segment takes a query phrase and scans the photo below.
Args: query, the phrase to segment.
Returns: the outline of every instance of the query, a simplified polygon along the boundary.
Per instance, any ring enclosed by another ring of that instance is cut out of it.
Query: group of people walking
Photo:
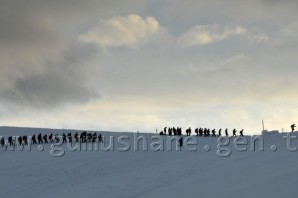
[[[222,129],[219,129],[217,132],[216,129],[202,128],[197,128],[193,131],[196,133],[196,136],[207,137],[219,137],[223,135],[222,133]],[[163,131],[160,131],[159,135],[167,135],[172,136],[172,135],[176,136],[181,136],[182,134],[182,128],[180,127],[174,128],[176,127],[164,127]],[[185,130],[186,136],[191,136],[192,132],[191,126]],[[232,130],[232,135],[233,137],[237,137],[237,130],[235,129]],[[183,137],[181,137],[178,142],[179,142],[179,146],[182,147],[183,143]],[[229,133],[227,127],[224,132],[224,134],[225,136],[229,136]],[[239,131],[239,135],[242,136],[243,136],[244,129],[242,129]]]
[[[62,143],[70,142],[68,143],[77,142],[85,143],[88,142],[99,142],[99,143],[103,142],[103,138],[101,134],[98,135],[96,132],[92,133],[88,133],[85,131],[79,134],[77,131],[74,135],[70,132],[67,135],[64,133],[60,136],[56,134],[51,133],[50,135],[44,134],[43,136],[40,132],[38,135],[34,134],[31,136],[23,135],[25,136],[9,136],[6,140],[4,137],[0,137],[0,147],[7,146],[24,145],[28,145],[28,143],[37,144],[58,143],[62,140]]]
[[[76,142],[86,143],[87,142],[99,142],[99,143],[103,142],[103,138],[101,134],[97,134],[96,132],[92,133],[88,133],[85,131],[80,133],[80,135],[77,131],[74,135],[70,132],[66,135],[64,132],[60,137],[58,134],[52,134],[48,135],[46,134],[42,135],[40,132],[38,135],[34,134],[31,136],[23,135],[25,136],[9,136],[6,140],[4,137],[0,137],[0,147],[7,146],[22,145],[26,145],[29,143],[36,144],[59,143],[61,140],[63,144],[64,143],[69,142],[69,143]],[[195,128],[194,132],[196,136],[207,137],[219,137],[224,135],[229,137],[229,132],[227,128],[223,132],[220,128],[217,132],[216,129],[202,128]],[[174,128],[176,127],[164,127],[163,131],[160,131],[160,135],[178,136],[182,136],[182,128],[180,127]],[[185,130],[186,135],[191,137],[192,131],[191,126]],[[237,130],[233,128],[232,132],[232,136],[235,137],[237,136]],[[291,125],[292,133],[296,126],[295,124]],[[239,136],[243,136],[243,128],[239,132]]]
[[[217,137],[222,136],[222,129],[219,129],[217,132],[216,129],[202,128],[197,128],[193,131],[196,133],[196,136],[213,137]],[[161,135],[166,135],[173,136],[171,135],[177,136],[175,135],[181,136],[182,134],[182,129],[178,127],[179,128],[171,127],[173,128],[164,127],[164,130],[159,133]],[[185,130],[186,135],[189,136],[192,134],[192,130],[190,126],[189,128]],[[235,129],[233,129],[232,134],[233,138],[237,136],[237,130]],[[224,132],[225,137],[226,136],[229,136],[229,133],[227,127]],[[242,136],[244,131],[242,128],[239,132],[239,135]]]

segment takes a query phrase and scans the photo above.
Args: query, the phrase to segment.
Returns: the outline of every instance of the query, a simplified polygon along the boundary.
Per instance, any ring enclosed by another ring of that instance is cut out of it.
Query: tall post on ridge
[[[262,120],[263,132],[264,130],[264,121]]]

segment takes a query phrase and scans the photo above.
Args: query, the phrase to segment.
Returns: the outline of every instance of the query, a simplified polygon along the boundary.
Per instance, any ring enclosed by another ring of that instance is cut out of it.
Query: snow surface
[[[196,137],[198,144],[190,147],[196,147],[197,151],[192,152],[182,148],[180,152],[175,150],[153,151],[134,150],[134,133],[124,133],[100,132],[106,137],[111,136],[118,137],[126,134],[132,147],[126,152],[118,151],[116,143],[114,151],[77,151],[73,152],[69,151],[66,145],[60,146],[66,151],[64,157],[53,157],[50,153],[50,145],[44,145],[44,151],[38,151],[37,144],[33,146],[31,151],[0,151],[0,198],[53,198],[67,197],[74,198],[113,198],[117,197],[126,198],[140,197],[144,198],[161,197],[179,197],[186,198],[191,197],[232,198],[283,197],[292,198],[298,198],[298,152],[292,152],[286,149],[286,140],[282,138],[286,133],[264,135],[264,152],[257,149],[251,152],[250,143],[245,146],[249,149],[243,152],[237,151],[231,142],[228,147],[232,149],[230,157],[221,157],[216,154],[218,144],[217,138],[205,137]],[[48,134],[52,132],[62,134],[62,130],[0,127],[0,136],[19,135],[38,133]],[[146,137],[152,143],[151,137],[157,134],[137,134]],[[293,139],[292,146],[298,147],[298,139]],[[212,149],[208,152],[203,149],[206,144]],[[269,147],[274,144],[278,149],[274,152]],[[141,140],[138,146],[142,146]],[[166,135],[161,138],[166,139]]]

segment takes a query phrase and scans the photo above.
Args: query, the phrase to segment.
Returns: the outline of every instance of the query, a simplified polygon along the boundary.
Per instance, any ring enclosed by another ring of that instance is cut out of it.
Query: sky
[[[62,0],[58,1],[38,0],[0,0],[0,126],[16,126],[118,131],[136,131],[153,132],[162,130],[164,126],[196,127],[242,129],[248,134],[259,134],[262,129],[262,119],[265,124],[265,129],[290,131],[290,124],[298,123],[298,79],[298,0],[255,0],[251,1],[237,0],[209,1],[197,0],[113,0],[85,0]]]

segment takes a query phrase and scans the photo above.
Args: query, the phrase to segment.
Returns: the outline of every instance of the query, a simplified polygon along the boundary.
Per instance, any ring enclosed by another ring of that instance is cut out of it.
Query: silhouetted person
[[[28,143],[28,137],[27,136],[23,136],[22,139],[24,145],[27,145]]]
[[[204,135],[206,138],[207,134],[207,128],[204,128]]]
[[[227,127],[225,130],[225,135],[228,136],[229,136]]]
[[[294,131],[296,126],[294,125],[296,124],[292,124],[291,127],[292,133]]]
[[[37,144],[35,133],[32,137],[32,139],[31,139],[33,144]]]
[[[171,128],[173,129],[173,135],[176,136],[177,135],[177,131],[175,127]]]
[[[39,133],[37,138],[38,140],[38,144],[42,144],[43,143],[42,138],[42,137],[41,133]]]
[[[199,135],[199,129],[197,128],[196,127],[195,132],[197,135],[198,137]]]
[[[50,143],[53,143],[53,136],[52,132],[49,136],[49,139]]]
[[[236,134],[237,130],[235,128],[233,131],[233,138],[235,136],[236,138]]]
[[[95,132],[92,136],[92,142],[96,142],[97,138],[97,133]]]
[[[202,136],[203,134],[203,129],[201,127],[199,130],[199,136]]]
[[[168,128],[168,132],[169,136],[172,136],[172,128]]]
[[[191,134],[191,127],[189,127],[186,131],[187,136],[190,136]]]
[[[82,132],[80,136],[81,142],[84,142],[82,143],[87,142],[87,132],[85,131],[83,132]]]
[[[65,132],[64,134],[63,132],[62,137],[63,142],[61,143],[66,143],[67,142]]]
[[[221,135],[221,133],[222,129],[219,129],[218,134],[219,138]]]
[[[207,135],[209,138],[210,134],[210,129],[207,129]]]
[[[68,142],[71,143],[72,143],[72,134],[70,133],[68,133]]]
[[[98,140],[100,143],[104,141],[103,140],[101,133],[98,137]]]
[[[240,136],[243,136],[243,130],[244,132],[243,128],[240,132],[239,130]]]
[[[167,128],[167,127],[164,127],[164,133],[166,136]]]
[[[89,133],[87,133],[86,136],[86,141],[89,142],[90,142],[91,138],[91,134]]]
[[[216,137],[215,132],[216,134],[216,130],[214,128],[212,131],[212,137]]]
[[[47,135],[46,133],[43,137],[44,143],[48,143],[47,136]]]
[[[9,146],[12,146],[13,144],[12,140],[12,136],[9,136],[8,138],[8,142]]]
[[[5,145],[5,141],[3,137],[1,137],[0,142],[0,147],[3,147]]]
[[[55,135],[55,139],[56,143],[59,143],[60,142],[60,138],[61,138],[58,133]]]
[[[177,130],[177,135],[180,136],[182,135],[182,129],[178,127]]]
[[[179,147],[182,147],[183,145],[183,138],[182,136],[179,140]]]
[[[18,143],[21,147],[22,143],[22,136],[19,136],[18,139]]]
[[[74,136],[76,142],[80,141],[79,140],[79,136],[77,131]]]

